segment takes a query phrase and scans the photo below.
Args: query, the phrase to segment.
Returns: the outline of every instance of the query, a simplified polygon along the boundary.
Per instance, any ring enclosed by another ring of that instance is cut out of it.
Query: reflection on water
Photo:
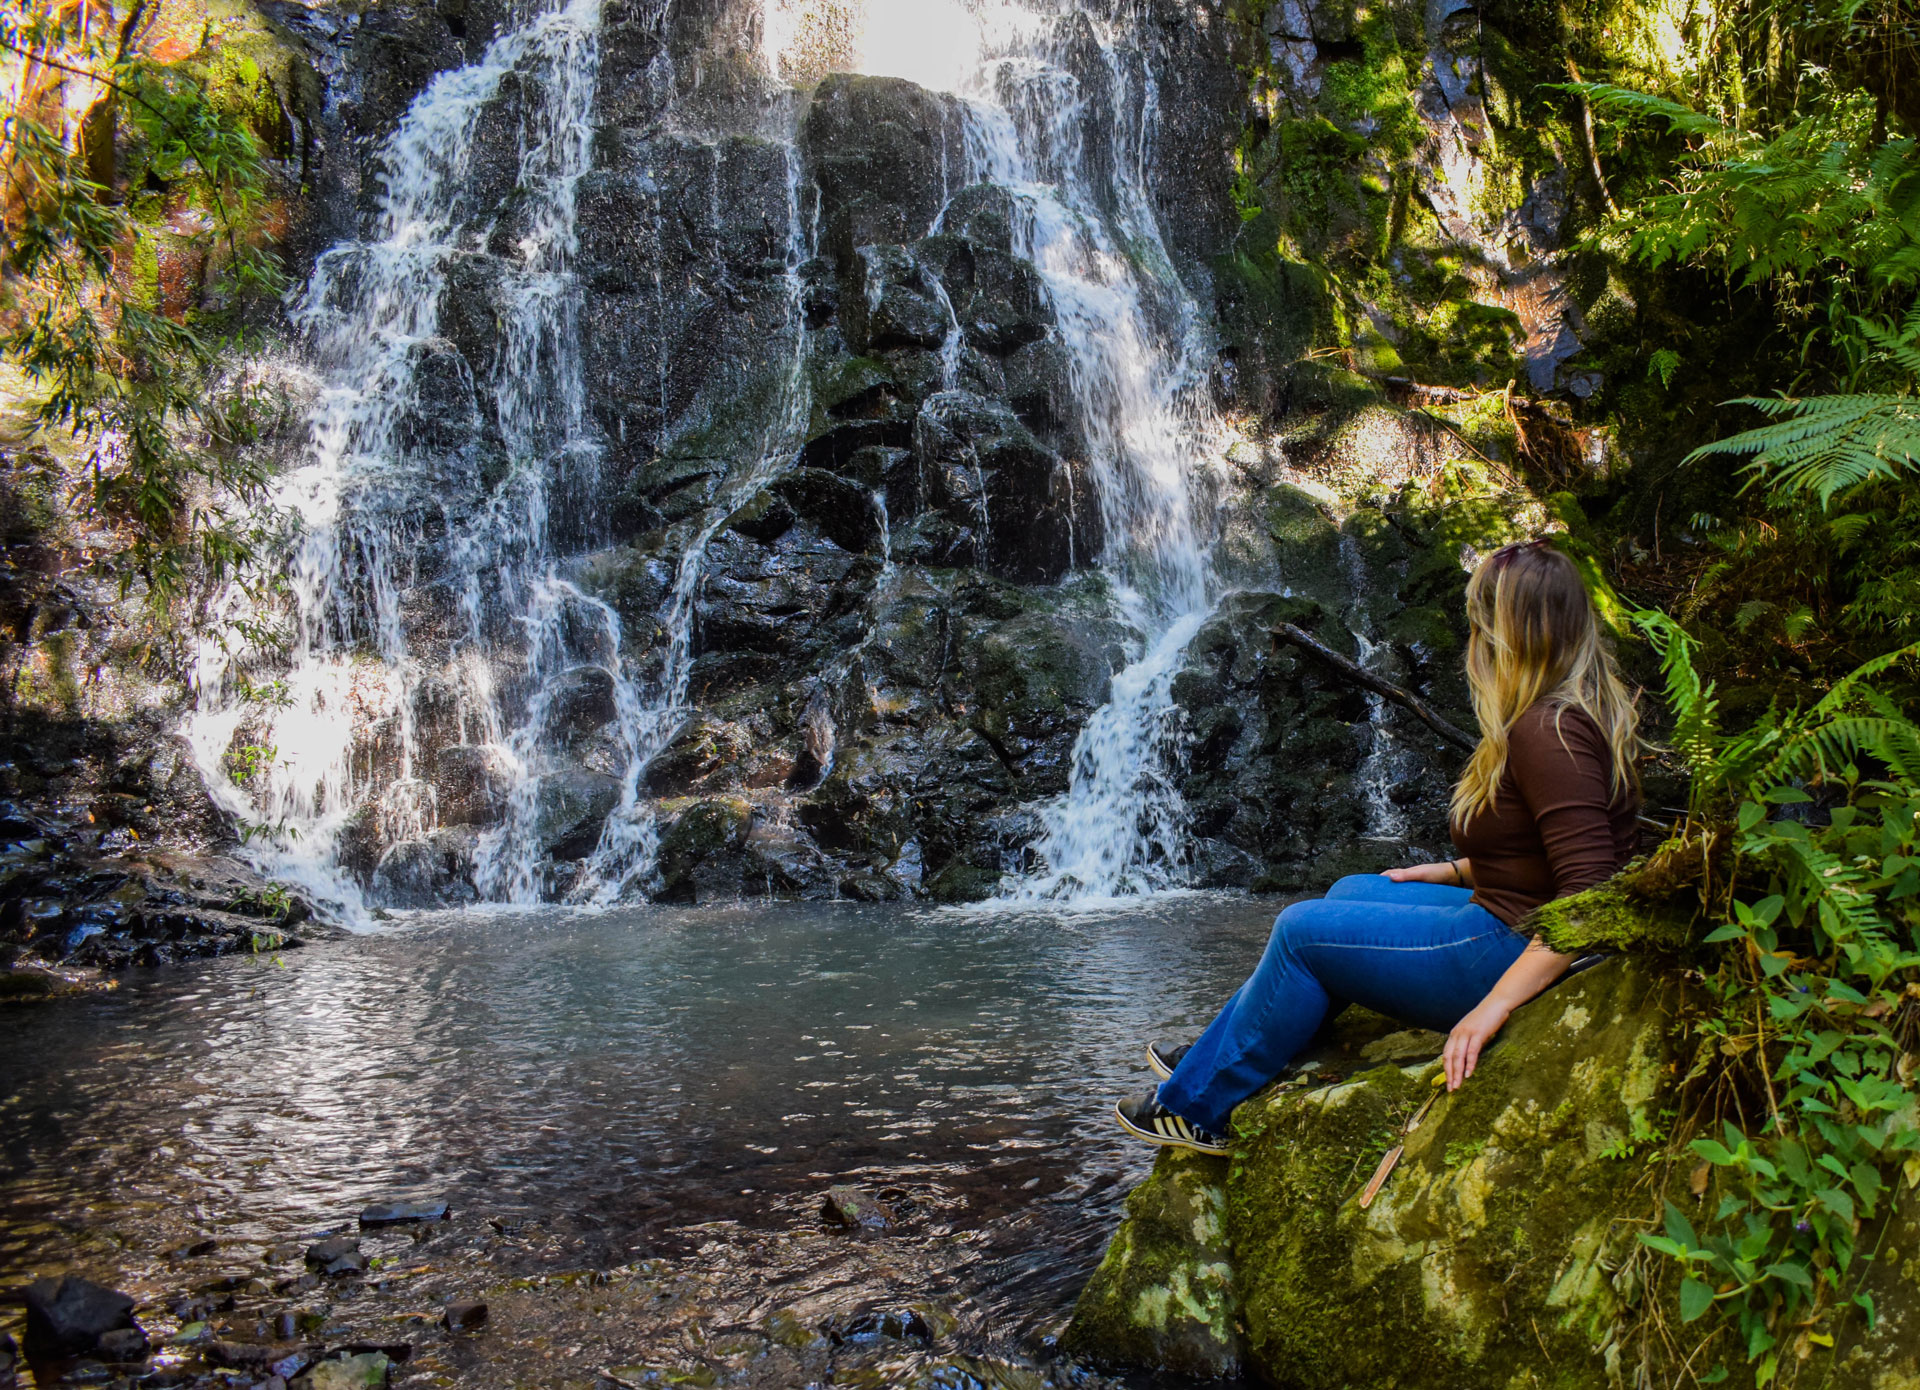
[[[1064,1312],[1150,1153],[1122,1141],[1104,1113],[1113,1095],[1144,1086],[1143,1040],[1199,1026],[1255,962],[1275,906],[1255,899],[1189,897],[1102,914],[969,913],[836,904],[423,916],[392,934],[132,980],[116,995],[0,1013],[0,1201],[11,1215],[0,1243],[0,1281],[69,1269],[154,1293],[166,1285],[160,1252],[202,1234],[265,1244],[336,1226],[365,1202],[394,1195],[447,1195],[460,1213],[568,1231],[579,1264],[624,1262],[689,1249],[689,1227],[722,1220],[749,1229],[802,1221],[830,1179],[900,1187],[945,1229],[977,1236],[953,1286],[1003,1335],[1026,1335]]]

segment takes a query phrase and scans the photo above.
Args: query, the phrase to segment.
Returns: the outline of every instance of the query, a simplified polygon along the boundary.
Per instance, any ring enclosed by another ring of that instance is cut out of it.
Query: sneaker
[[[1117,1103],[1113,1111],[1122,1128],[1135,1137],[1155,1145],[1186,1148],[1209,1155],[1224,1156],[1231,1152],[1225,1139],[1192,1123],[1161,1105],[1157,1098],[1157,1091],[1149,1091]]]
[[[1162,1080],[1170,1079],[1175,1069],[1190,1049],[1191,1044],[1173,1044],[1153,1042],[1148,1044],[1146,1051],[1149,1068]]]

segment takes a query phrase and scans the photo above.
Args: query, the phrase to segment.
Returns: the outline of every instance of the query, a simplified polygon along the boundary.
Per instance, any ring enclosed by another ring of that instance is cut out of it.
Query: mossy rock
[[[1241,1368],[1238,1299],[1225,1228],[1227,1160],[1181,1150],[1163,1150],[1150,1176],[1128,1196],[1126,1220],[1082,1295],[1060,1344],[1065,1351],[1096,1364],[1161,1367],[1176,1374],[1205,1378],[1237,1377]]]
[[[1462,1090],[1441,1097],[1410,1136],[1404,1123],[1433,1092],[1438,1065],[1383,1066],[1315,1090],[1270,1090],[1237,1109],[1225,1181],[1226,1271],[1217,1287],[1237,1293],[1245,1368],[1262,1379],[1305,1390],[1392,1384],[1403,1390],[1478,1390],[1487,1386],[1587,1388],[1608,1383],[1606,1347],[1627,1310],[1609,1272],[1634,1248],[1632,1225],[1648,1208],[1643,1165],[1618,1156],[1655,1133],[1672,1078],[1675,1015],[1688,989],[1678,976],[1626,958],[1603,962],[1519,1009]],[[1152,1365],[1165,1319],[1152,1290],[1221,1249],[1210,1226],[1182,1238],[1171,1223],[1167,1174],[1159,1170],[1144,1186],[1076,1313],[1076,1324],[1098,1334],[1110,1360]],[[1367,1210],[1357,1200],[1384,1153],[1405,1139],[1400,1162]]]
[[[949,904],[982,901],[992,896],[1003,876],[1001,872],[982,868],[963,862],[954,862],[943,869],[926,884],[926,891],[934,901]]]

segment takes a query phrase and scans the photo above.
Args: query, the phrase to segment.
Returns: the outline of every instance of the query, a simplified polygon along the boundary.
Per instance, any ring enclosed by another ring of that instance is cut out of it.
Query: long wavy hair
[[[1611,643],[1604,637],[1588,591],[1571,559],[1542,540],[1502,548],[1486,558],[1475,570],[1465,591],[1470,630],[1466,662],[1471,699],[1482,735],[1453,792],[1450,815],[1461,824],[1492,805],[1508,762],[1510,729],[1525,711],[1544,698],[1557,707],[1555,723],[1568,707],[1582,710],[1598,725],[1611,750],[1611,782],[1616,801],[1623,792],[1640,793],[1636,761],[1641,749],[1635,700],[1620,677]]]

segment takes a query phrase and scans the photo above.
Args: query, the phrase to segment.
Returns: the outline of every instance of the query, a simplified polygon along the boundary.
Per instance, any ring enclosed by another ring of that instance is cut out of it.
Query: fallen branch
[[[1295,625],[1282,622],[1270,630],[1275,640],[1289,643],[1310,653],[1351,681],[1398,704],[1413,714],[1449,742],[1470,753],[1476,745],[1476,740],[1431,709],[1425,702],[1410,692],[1385,680],[1323,644]]]

